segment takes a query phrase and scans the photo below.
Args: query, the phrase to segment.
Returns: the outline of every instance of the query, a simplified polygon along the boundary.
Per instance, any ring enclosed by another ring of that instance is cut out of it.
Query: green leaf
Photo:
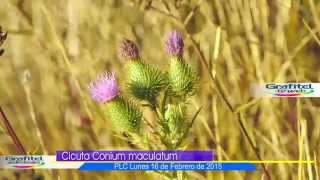
[[[199,114],[202,108],[201,106],[196,112],[193,117],[191,121],[185,130],[183,135],[179,140],[175,146],[175,148],[178,148],[181,144],[183,141],[187,136],[189,132],[189,131],[193,125],[195,121],[195,120]]]

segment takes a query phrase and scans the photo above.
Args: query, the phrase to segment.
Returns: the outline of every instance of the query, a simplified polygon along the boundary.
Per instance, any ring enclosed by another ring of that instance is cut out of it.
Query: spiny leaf
[[[195,120],[199,114],[202,108],[201,106],[196,112],[193,117],[191,121],[187,127],[186,128],[183,135],[176,144],[175,147],[175,148],[179,147],[188,134],[190,129],[193,125]]]
[[[164,134],[166,143],[170,145],[172,148],[177,143],[183,134],[183,130],[185,129],[186,122],[185,124],[185,109],[184,104],[167,104],[165,109],[164,118],[160,123],[163,133]]]

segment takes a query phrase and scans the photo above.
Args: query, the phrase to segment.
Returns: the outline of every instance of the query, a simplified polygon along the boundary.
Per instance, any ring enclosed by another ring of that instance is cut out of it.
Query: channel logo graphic
[[[255,84],[251,85],[251,89],[250,89],[252,97],[320,97],[320,83],[267,83],[263,84]]]
[[[8,156],[2,156],[0,160],[0,168],[2,165],[2,167],[18,169],[29,169],[38,168],[41,166],[45,165],[45,162],[42,156],[34,156],[36,155],[28,156],[23,156],[19,155],[15,156],[16,155],[12,155]]]

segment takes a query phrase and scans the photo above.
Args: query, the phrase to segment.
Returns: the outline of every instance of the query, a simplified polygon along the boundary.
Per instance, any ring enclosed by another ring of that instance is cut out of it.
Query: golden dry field
[[[2,30],[8,33],[7,38],[1,47],[5,50],[0,59],[0,106],[27,154],[42,155],[40,154],[54,155],[57,150],[129,150],[137,148],[115,132],[109,120],[103,114],[101,106],[90,99],[88,84],[102,71],[114,71],[122,90],[125,89],[126,73],[123,62],[118,57],[118,47],[122,39],[127,38],[137,43],[142,58],[148,63],[163,69],[167,68],[169,59],[164,50],[165,34],[175,29],[181,32],[184,40],[184,59],[199,75],[198,90],[188,103],[189,117],[200,107],[202,108],[183,144],[183,149],[194,150],[213,150],[216,160],[225,161],[264,161],[257,164],[258,171],[187,171],[184,179],[199,180],[257,180],[261,179],[288,180],[319,180],[320,138],[320,98],[252,98],[250,92],[250,85],[254,83],[279,82],[312,82],[316,83],[320,81],[320,0],[314,0],[0,0],[0,23]],[[139,171],[133,172],[82,172],[75,170],[0,170],[0,180],[50,179],[65,180],[103,180],[127,180],[166,179],[157,173]],[[0,120],[0,155],[18,154],[21,150],[17,146],[4,123]],[[148,107],[142,108],[144,116],[151,125],[155,125],[155,115]]]

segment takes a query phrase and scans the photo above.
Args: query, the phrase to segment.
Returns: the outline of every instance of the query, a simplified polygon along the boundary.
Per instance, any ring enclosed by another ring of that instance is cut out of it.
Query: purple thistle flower
[[[89,89],[91,97],[93,100],[99,103],[105,103],[111,100],[117,96],[119,92],[117,81],[116,81],[114,72],[111,73],[105,72],[101,74],[100,74],[95,81],[91,82],[89,86]]]
[[[178,31],[174,30],[169,33],[168,34],[165,43],[165,49],[168,54],[172,56],[182,56],[183,52],[184,44],[182,37],[182,36]]]
[[[139,58],[139,51],[137,46],[133,41],[126,39],[125,39],[121,42],[118,53],[120,59],[127,60],[134,60]]]

